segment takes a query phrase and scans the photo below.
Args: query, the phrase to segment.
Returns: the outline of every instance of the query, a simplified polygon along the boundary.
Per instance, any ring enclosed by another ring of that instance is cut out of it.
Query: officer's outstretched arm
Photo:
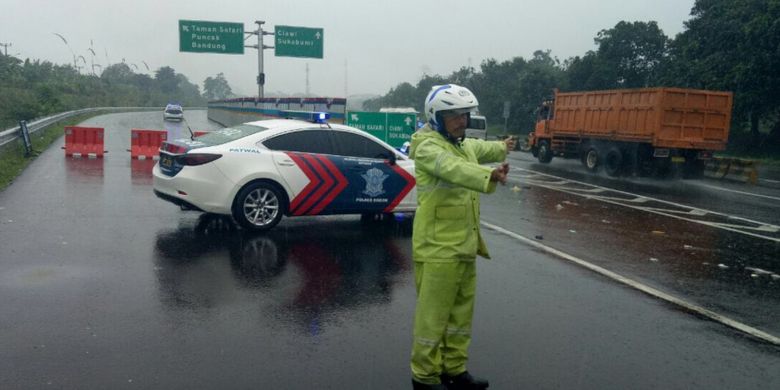
[[[424,142],[417,147],[415,159],[416,168],[421,170],[444,181],[454,185],[485,193],[495,192],[496,182],[491,180],[492,168],[469,162],[459,157],[431,142]]]
[[[505,160],[508,153],[506,143],[503,141],[490,141],[474,140],[470,146],[474,151],[480,164],[497,162],[501,162]]]

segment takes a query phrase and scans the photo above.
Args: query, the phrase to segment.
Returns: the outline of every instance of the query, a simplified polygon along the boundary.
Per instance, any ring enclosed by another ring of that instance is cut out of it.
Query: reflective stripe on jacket
[[[418,207],[416,211],[413,230],[413,256],[415,261],[438,262],[474,261],[477,254],[489,259],[489,253],[480,232],[480,209],[479,192],[492,193],[496,188],[496,182],[491,182],[490,177],[493,169],[479,164],[504,161],[506,154],[506,146],[504,142],[466,139],[459,145],[455,145],[427,125],[415,133],[412,137],[410,157],[415,160],[415,169]]]

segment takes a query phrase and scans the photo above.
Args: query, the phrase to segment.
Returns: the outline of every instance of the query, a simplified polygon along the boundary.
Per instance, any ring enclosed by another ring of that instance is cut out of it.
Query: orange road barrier
[[[75,157],[89,157],[102,158],[107,151],[104,150],[104,128],[100,128],[73,126],[67,126],[64,128],[65,134],[65,155]]]
[[[167,140],[167,131],[163,130],[153,130],[131,129],[131,149],[128,150],[131,152],[131,158],[138,159],[152,159],[159,158],[159,149],[162,143]]]

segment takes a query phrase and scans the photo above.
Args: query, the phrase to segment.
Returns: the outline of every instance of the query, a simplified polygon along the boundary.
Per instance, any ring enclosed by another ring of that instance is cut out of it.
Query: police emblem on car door
[[[372,168],[367,170],[365,174],[361,175],[366,183],[366,188],[362,193],[371,197],[376,197],[385,193],[383,187],[383,183],[389,175],[385,174],[382,170],[376,168]]]

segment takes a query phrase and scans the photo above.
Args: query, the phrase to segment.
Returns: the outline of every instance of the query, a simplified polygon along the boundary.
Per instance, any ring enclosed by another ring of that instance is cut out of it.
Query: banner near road
[[[323,59],[323,28],[314,28],[276,25],[275,30],[275,56],[314,58]]]
[[[180,52],[216,53],[223,54],[244,54],[244,27],[242,23],[179,20],[180,48]]]
[[[417,119],[415,113],[395,113],[373,112],[348,112],[346,116],[346,125],[360,129],[381,139],[396,148],[402,147],[404,142],[410,141],[411,135],[415,132]]]

